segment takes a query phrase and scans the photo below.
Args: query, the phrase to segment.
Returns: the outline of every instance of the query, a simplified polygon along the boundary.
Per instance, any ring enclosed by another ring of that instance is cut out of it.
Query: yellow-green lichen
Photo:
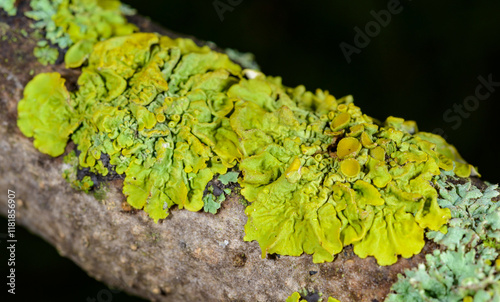
[[[314,292],[307,292],[309,291],[303,289],[302,294],[299,292],[295,292],[286,299],[286,302],[299,302],[316,301],[320,302],[324,301],[324,298],[320,297],[323,295],[320,293],[318,294],[313,291]],[[327,302],[340,302],[339,300],[332,297],[328,297]],[[308,300],[308,299],[309,294],[312,298],[312,300]]]
[[[439,207],[436,190],[431,183],[442,170],[455,171],[462,177],[476,172],[459,157],[454,148],[438,137],[418,131],[414,122],[391,117],[381,124],[362,113],[349,96],[337,99],[325,91],[308,92],[302,85],[292,89],[282,85],[280,77],[268,77],[257,71],[243,70],[225,55],[197,46],[189,39],[172,39],[154,34],[140,33],[105,40],[96,44],[86,62],[77,53],[75,61],[84,63],[83,71],[78,81],[79,88],[67,102],[58,101],[64,114],[61,118],[71,126],[60,136],[66,138],[75,129],[71,137],[80,150],[79,165],[102,175],[110,173],[101,160],[103,155],[108,155],[118,174],[125,174],[123,191],[129,204],[138,209],[143,209],[156,221],[168,216],[168,209],[175,205],[195,212],[204,208],[203,193],[215,174],[225,174],[229,168],[237,168],[243,173],[239,181],[241,193],[251,204],[246,209],[248,221],[245,227],[245,241],[258,241],[264,257],[267,253],[297,256],[303,253],[313,254],[313,262],[328,262],[347,245],[352,244],[356,254],[361,257],[374,256],[382,266],[397,262],[398,255],[409,257],[420,252],[424,244],[425,229],[440,231],[450,218],[450,210]],[[35,109],[20,105],[20,117]],[[34,103],[30,93],[25,99]],[[67,121],[77,121],[77,128]]]
[[[332,261],[332,255],[340,252],[345,245],[353,244],[355,253],[361,257],[373,255],[382,266],[396,262],[398,254],[408,258],[420,252],[424,244],[424,228],[438,230],[449,220],[449,211],[438,206],[437,193],[429,182],[433,176],[440,174],[439,167],[444,166],[433,144],[412,134],[404,127],[390,127],[391,118],[383,125],[376,125],[346,98],[338,100],[321,92],[314,95],[300,91],[301,87],[271,98],[273,91],[284,89],[267,79],[253,79],[252,88],[257,91],[267,89],[269,99],[268,106],[274,105],[274,98],[283,102],[295,99],[299,101],[268,112],[254,105],[238,103],[231,119],[235,121],[233,128],[242,138],[244,157],[239,165],[244,175],[242,182],[242,193],[252,204],[245,210],[250,219],[245,227],[245,240],[258,240],[263,253],[275,253],[289,255],[299,255],[304,252],[312,254],[314,262]],[[304,114],[299,107],[315,101],[325,107],[310,106]],[[363,132],[368,146],[363,147],[358,138]],[[242,99],[249,99],[243,92],[236,96]],[[263,140],[252,139],[256,131]],[[247,120],[256,120],[260,120],[247,126]],[[255,151],[254,144],[263,143]],[[237,128],[237,121],[246,128]],[[233,85],[229,93],[237,89]],[[242,105],[240,112],[238,104]]]
[[[65,56],[65,62],[67,68],[76,68],[82,65],[88,58],[92,50],[94,43],[92,40],[80,40],[73,45],[67,52]]]
[[[78,117],[75,113],[71,103],[70,95],[64,84],[65,80],[61,78],[60,73],[46,73],[35,76],[26,86],[24,90],[24,98],[18,103],[18,126],[26,137],[34,137],[34,146],[42,152],[54,156],[58,156],[63,154],[68,138],[79,125]]]

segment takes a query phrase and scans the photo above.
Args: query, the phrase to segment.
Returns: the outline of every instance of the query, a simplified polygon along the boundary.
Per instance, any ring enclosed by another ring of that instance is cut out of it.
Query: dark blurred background
[[[432,1],[402,1],[397,13],[391,14],[391,21],[377,31],[373,24],[375,17],[370,13],[388,9],[388,4],[396,1],[367,1],[363,3],[344,1],[261,1],[239,0],[201,1],[187,0],[151,1],[127,0],[123,1],[166,28],[213,42],[223,48],[229,47],[254,54],[264,74],[282,76],[284,85],[293,86],[304,84],[310,91],[319,88],[328,90],[337,97],[352,94],[356,104],[367,114],[381,120],[390,115],[416,120],[421,131],[441,131],[450,143],[454,144],[466,160],[478,167],[483,179],[495,183],[500,183],[499,137],[500,85],[487,97],[475,103],[471,98],[464,104],[464,99],[475,96],[480,76],[487,80],[490,74],[493,82],[500,82],[500,17],[500,1],[454,1],[449,4]],[[106,295],[107,287],[89,277],[69,260],[59,257],[54,249],[42,240],[18,228],[18,293],[36,294],[34,301],[87,301],[87,297],[99,302],[122,301],[143,301],[123,294]],[[367,24],[371,25],[372,35],[352,56],[349,64],[339,45],[343,42],[355,47],[356,26],[364,33]],[[483,86],[480,94],[488,93]],[[6,227],[6,221],[2,218],[1,225]]]

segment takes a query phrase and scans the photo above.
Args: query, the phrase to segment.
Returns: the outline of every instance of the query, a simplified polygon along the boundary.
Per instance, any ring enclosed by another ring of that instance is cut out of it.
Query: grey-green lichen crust
[[[415,269],[406,271],[405,276],[400,275],[399,280],[391,288],[396,292],[389,295],[386,301],[393,302],[450,301],[480,302],[493,301],[500,301],[500,261],[499,257],[500,239],[500,207],[498,185],[489,185],[486,189],[482,190],[473,185],[471,180],[461,181],[450,175],[435,182],[441,196],[438,200],[441,207],[450,208],[452,217],[448,224],[448,229],[446,233],[431,231],[426,233],[427,238],[432,240],[444,247],[444,250],[436,249],[433,254],[426,255],[426,263],[421,264]]]

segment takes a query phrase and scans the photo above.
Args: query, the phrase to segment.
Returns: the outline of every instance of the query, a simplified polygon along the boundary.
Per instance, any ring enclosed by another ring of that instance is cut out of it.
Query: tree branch
[[[121,204],[126,200],[122,193],[122,180],[109,181],[106,197],[100,202],[92,195],[72,189],[62,177],[63,165],[62,157],[52,158],[37,151],[30,140],[22,135],[16,125],[18,101],[22,98],[22,89],[35,73],[58,71],[67,80],[68,88],[74,87],[80,71],[64,69],[62,50],[55,65],[41,66],[32,53],[37,41],[31,38],[30,20],[22,14],[28,7],[28,1],[21,1],[18,15],[10,18],[0,11],[0,21],[8,24],[7,39],[0,44],[2,59],[0,63],[0,167],[0,191],[15,190],[17,198],[17,223],[42,237],[55,246],[62,255],[68,257],[95,278],[129,293],[155,301],[282,301],[293,292],[303,288],[313,289],[334,296],[342,301],[382,301],[401,272],[422,262],[425,254],[437,247],[429,242],[422,253],[410,259],[401,259],[393,266],[379,267],[374,258],[359,259],[348,246],[332,263],[314,264],[310,255],[261,258],[261,251],[257,242],[244,242],[245,208],[236,194],[225,202],[217,215],[183,210],[173,210],[168,218],[156,225],[143,211],[125,211]],[[178,35],[156,25],[140,15],[130,19],[144,31],[152,31],[171,36]],[[0,212],[5,216],[8,208],[7,200],[2,198],[0,202]],[[28,31],[28,37],[21,35],[22,30]],[[75,145],[69,144],[67,150],[71,150]]]

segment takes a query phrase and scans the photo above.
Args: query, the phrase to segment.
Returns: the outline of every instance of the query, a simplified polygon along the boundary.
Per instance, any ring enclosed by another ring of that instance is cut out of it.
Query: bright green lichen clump
[[[33,80],[27,84],[24,90],[24,98],[18,103],[18,126],[26,137],[34,137],[34,146],[42,152],[54,156],[61,155],[64,151],[68,139],[71,134],[79,125],[78,117],[75,111],[69,94],[64,85],[65,80],[57,73],[46,73],[35,76]]]
[[[231,168],[241,170],[243,176],[238,181],[242,188],[241,193],[252,204],[245,209],[248,216],[245,241],[257,240],[264,256],[268,253],[297,256],[305,252],[313,255],[313,262],[328,262],[347,245],[352,244],[356,254],[361,257],[374,256],[382,266],[397,262],[397,256],[409,257],[420,252],[424,246],[424,229],[443,230],[450,217],[450,210],[439,206],[433,179],[443,171],[454,171],[461,176],[468,176],[473,170],[441,137],[417,131],[415,123],[391,117],[380,125],[354,105],[350,96],[337,99],[325,91],[308,92],[302,85],[292,89],[282,85],[280,77],[268,77],[254,70],[243,70],[225,55],[197,45],[189,39],[172,39],[154,34],[139,33],[105,40],[94,45],[89,56],[75,61],[84,65],[78,91],[69,94],[55,75],[39,75],[29,84],[19,108],[19,126],[27,136],[35,136],[35,145],[43,152],[56,156],[62,154],[68,135],[78,145],[80,166],[102,175],[110,173],[104,161],[107,156],[118,174],[125,174],[123,191],[129,204],[138,209],[144,209],[155,221],[166,218],[172,205],[196,212],[204,207],[203,192],[216,173],[223,175]],[[60,113],[58,127],[53,126],[48,116],[30,117],[41,108],[47,108]],[[50,98],[42,92],[56,86],[59,96]],[[216,204],[205,209],[214,212]]]

